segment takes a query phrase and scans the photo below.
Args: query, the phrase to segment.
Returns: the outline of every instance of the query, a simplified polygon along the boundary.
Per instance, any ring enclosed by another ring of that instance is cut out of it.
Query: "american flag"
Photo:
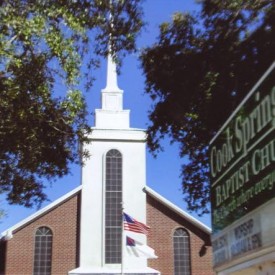
[[[123,213],[124,227],[124,229],[130,231],[138,233],[141,233],[147,235],[149,231],[150,227],[132,218],[132,217],[125,213]]]

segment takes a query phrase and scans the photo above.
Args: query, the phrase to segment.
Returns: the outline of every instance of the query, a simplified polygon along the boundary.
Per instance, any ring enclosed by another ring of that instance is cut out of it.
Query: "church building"
[[[117,274],[132,275],[212,275],[212,251],[210,239],[211,229],[166,199],[146,185],[146,131],[130,127],[130,110],[123,110],[123,91],[118,88],[116,66],[109,56],[107,67],[107,87],[101,91],[101,109],[95,110],[95,124],[89,137],[90,143],[82,145],[84,149],[89,151],[90,157],[86,161],[82,169],[82,184],[75,189],[3,232],[0,241],[0,275],[95,275],[106,274],[113,275]]]

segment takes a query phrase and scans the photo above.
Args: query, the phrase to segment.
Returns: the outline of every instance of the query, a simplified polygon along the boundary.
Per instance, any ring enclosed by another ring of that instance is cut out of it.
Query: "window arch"
[[[117,150],[113,149],[108,151],[106,155],[105,190],[105,263],[110,264],[114,264],[121,263],[121,255],[122,221],[122,154]]]
[[[40,227],[36,230],[35,237],[34,259],[34,270],[33,275],[51,275],[52,257],[52,243],[53,235],[51,229],[45,226],[41,227]]]
[[[190,238],[188,233],[185,229],[181,228],[177,228],[179,229],[176,229],[173,236],[174,256],[174,275],[189,275],[191,274],[190,255]]]

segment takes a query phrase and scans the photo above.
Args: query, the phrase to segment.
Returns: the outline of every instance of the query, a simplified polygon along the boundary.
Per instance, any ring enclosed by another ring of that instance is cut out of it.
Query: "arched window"
[[[181,228],[179,228],[175,230],[173,238],[174,252],[174,275],[190,275],[191,273],[190,258],[190,240],[189,235],[187,231]]]
[[[105,263],[112,264],[121,263],[121,249],[122,227],[122,154],[117,150],[113,149],[108,151],[106,157],[106,170],[105,195]]]
[[[41,227],[37,229],[35,236],[35,240],[34,259],[34,270],[33,275],[51,275],[52,255],[52,241],[53,235],[51,229],[47,227]]]

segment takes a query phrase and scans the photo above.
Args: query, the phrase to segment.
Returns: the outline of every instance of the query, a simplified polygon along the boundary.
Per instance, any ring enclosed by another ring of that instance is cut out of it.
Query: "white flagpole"
[[[122,224],[121,241],[121,275],[125,274],[124,273],[124,209],[123,202],[121,202],[121,210]]]

